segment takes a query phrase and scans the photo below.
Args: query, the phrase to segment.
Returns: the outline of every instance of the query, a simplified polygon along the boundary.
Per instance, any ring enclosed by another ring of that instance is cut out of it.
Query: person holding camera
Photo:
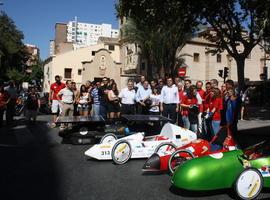
[[[108,87],[108,103],[107,107],[108,115],[109,118],[119,118],[120,116],[120,107],[119,96],[118,98],[119,93],[117,88],[117,84],[115,83],[114,83]]]

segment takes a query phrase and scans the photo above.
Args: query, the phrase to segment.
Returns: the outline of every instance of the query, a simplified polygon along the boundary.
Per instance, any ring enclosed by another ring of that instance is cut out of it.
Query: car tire
[[[100,144],[106,143],[109,143],[113,141],[117,140],[117,136],[115,134],[111,133],[109,133],[105,134],[102,138],[101,137]]]
[[[178,159],[176,156],[181,153],[188,154],[191,158],[191,159],[195,157],[193,153],[188,150],[182,149],[180,150],[178,150],[173,153],[170,157],[168,163],[168,168],[171,174],[173,174],[175,172],[176,166],[182,165],[182,164],[188,160],[187,158],[183,156],[179,156],[179,159],[177,162],[177,165],[174,165],[172,164],[175,159],[177,158]]]
[[[257,198],[261,191],[263,186],[263,178],[259,170],[255,168],[245,168],[239,175],[236,180],[234,185],[234,189],[236,194],[239,199],[247,200],[251,200]]]
[[[124,164],[131,158],[132,152],[131,146],[129,142],[126,140],[121,140],[117,142],[116,142],[113,147],[112,150],[112,159],[114,163],[120,165]]]
[[[156,147],[156,148],[154,152],[155,153],[160,154],[158,155],[162,154],[160,155],[166,155],[175,151],[177,147],[176,146],[176,145],[170,142],[165,142],[160,144]],[[165,151],[161,148],[164,148],[166,146],[168,146]],[[171,147],[169,150],[168,147]],[[167,153],[167,154],[165,153],[166,151]]]

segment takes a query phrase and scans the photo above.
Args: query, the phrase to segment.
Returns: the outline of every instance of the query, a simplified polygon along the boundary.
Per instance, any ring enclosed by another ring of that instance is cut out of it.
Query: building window
[[[221,54],[217,54],[216,60],[217,58],[217,63],[221,63],[222,61],[222,59]]]
[[[109,45],[109,47],[108,47],[110,51],[114,51],[115,49],[114,45]]]
[[[64,71],[64,78],[67,79],[71,79],[72,71],[72,69],[70,68],[65,68]]]
[[[199,62],[199,53],[194,53],[193,56],[193,61],[195,62]]]
[[[82,75],[82,70],[80,69],[78,69],[78,75]]]
[[[92,56],[95,56],[95,51],[92,51]]]

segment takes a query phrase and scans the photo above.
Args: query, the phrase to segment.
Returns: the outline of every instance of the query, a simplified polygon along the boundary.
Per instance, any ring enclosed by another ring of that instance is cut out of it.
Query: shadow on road
[[[18,120],[14,126],[0,128],[0,156],[1,160],[0,169],[0,177],[1,199],[6,200],[13,200],[22,199],[61,200],[61,190],[59,186],[61,183],[57,161],[52,151],[50,139],[48,134],[49,130],[46,126],[46,122],[38,121],[38,125],[26,126],[24,120]],[[20,141],[20,138],[24,138],[25,141]],[[22,137],[19,137],[21,133]]]

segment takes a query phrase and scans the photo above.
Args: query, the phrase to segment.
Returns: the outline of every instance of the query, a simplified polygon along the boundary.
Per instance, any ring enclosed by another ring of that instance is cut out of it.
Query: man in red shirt
[[[61,106],[59,102],[57,97],[60,90],[64,88],[65,88],[65,84],[61,82],[60,76],[58,75],[56,75],[55,78],[55,83],[51,84],[50,89],[49,98],[52,102],[51,105],[51,109],[53,117],[52,123],[51,126],[53,128],[56,126],[55,121],[56,121],[58,110],[60,114],[61,112]]]

